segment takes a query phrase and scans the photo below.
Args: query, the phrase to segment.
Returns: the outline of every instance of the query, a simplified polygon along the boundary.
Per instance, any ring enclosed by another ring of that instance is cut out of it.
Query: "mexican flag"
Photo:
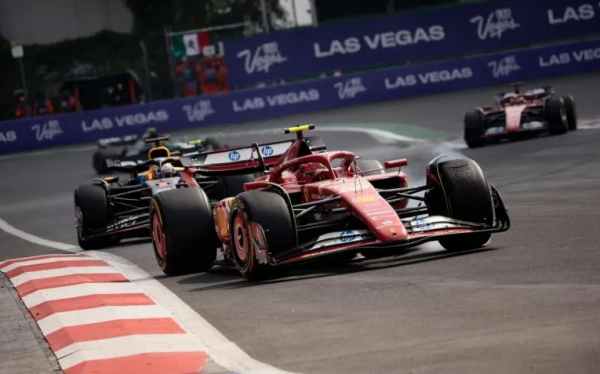
[[[173,53],[176,58],[183,56],[196,56],[201,55],[204,47],[211,45],[210,35],[208,31],[203,31],[203,32],[188,34],[181,35],[177,35],[173,37]]]

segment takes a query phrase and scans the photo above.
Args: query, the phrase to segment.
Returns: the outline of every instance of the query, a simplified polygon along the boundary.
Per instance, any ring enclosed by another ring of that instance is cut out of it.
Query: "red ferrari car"
[[[350,151],[326,151],[315,138],[303,136],[303,131],[314,129],[312,124],[284,130],[298,135],[296,140],[263,145],[255,144],[249,147],[201,154],[199,159],[182,160],[188,174],[223,175],[254,173],[262,174],[254,182],[244,183],[245,192],[212,205],[199,187],[166,191],[153,197],[150,214],[154,250],[159,266],[168,275],[207,271],[215,264],[219,247],[223,250],[223,262],[236,268],[249,280],[265,279],[273,275],[276,269],[330,256],[349,261],[358,253],[368,258],[398,255],[405,249],[430,241],[438,241],[448,251],[470,250],[483,246],[490,238],[490,234],[509,230],[510,220],[499,193],[486,178],[477,163],[469,159],[442,161],[443,155],[432,160],[426,171],[427,184],[410,188],[406,174],[399,169],[407,165],[407,159],[388,161],[382,165],[377,161],[364,161]],[[416,207],[408,207],[409,198],[425,203]],[[398,168],[391,173],[384,170]]]
[[[480,147],[491,141],[505,139],[511,139],[525,134],[546,133],[553,135],[560,135],[577,129],[577,118],[575,102],[572,96],[556,97],[554,89],[550,87],[537,88],[521,92],[519,88],[521,83],[513,83],[515,88],[514,92],[501,93],[496,96],[496,105],[480,107],[466,114],[464,120],[464,139],[470,149]]]

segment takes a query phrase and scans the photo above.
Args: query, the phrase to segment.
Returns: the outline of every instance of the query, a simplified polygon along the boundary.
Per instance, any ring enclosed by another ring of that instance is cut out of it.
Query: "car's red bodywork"
[[[297,207],[320,204],[331,212],[339,210],[339,214],[328,215],[329,220],[340,222],[356,219],[360,221],[361,228],[332,230],[337,236],[327,239],[325,234],[308,240],[317,244],[308,246],[302,239],[297,239],[297,248],[290,248],[289,256],[278,258],[275,263],[270,259],[271,265],[281,265],[354,249],[377,248],[399,246],[407,247],[431,240],[435,240],[441,235],[464,233],[485,229],[482,225],[469,227],[451,222],[448,218],[428,221],[432,217],[416,220],[418,215],[427,215],[427,207],[413,208],[415,214],[404,217],[398,212],[403,212],[407,207],[410,193],[424,191],[426,187],[409,188],[407,175],[399,169],[408,164],[406,159],[387,161],[383,168],[399,168],[394,172],[385,173],[380,169],[379,174],[363,176],[367,172],[356,169],[357,156],[353,152],[344,151],[318,152],[309,149],[306,138],[298,138],[280,155],[275,154],[265,159],[253,157],[235,162],[189,164],[188,173],[197,173],[200,169],[202,174],[241,173],[268,167],[268,171],[253,182],[245,183],[244,190],[283,189]],[[236,197],[231,197],[217,202],[213,211],[216,232],[225,249],[231,245],[231,223],[230,210]],[[251,231],[258,237],[253,238],[254,244],[258,246],[266,241],[260,237],[261,229],[253,227]],[[399,191],[394,199],[381,194],[387,192]],[[255,145],[256,152],[263,146]],[[328,242],[322,245],[317,245],[320,241]],[[406,217],[416,218],[406,221]]]

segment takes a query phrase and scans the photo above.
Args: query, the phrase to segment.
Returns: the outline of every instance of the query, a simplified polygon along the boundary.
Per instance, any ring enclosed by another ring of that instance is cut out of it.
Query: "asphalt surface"
[[[462,374],[569,373],[600,373],[600,243],[596,236],[600,221],[597,208],[600,203],[600,130],[582,130],[562,136],[549,137],[473,150],[462,150],[463,154],[478,161],[505,199],[513,224],[510,232],[494,235],[487,249],[451,256],[435,244],[401,258],[356,263],[345,268],[325,268],[306,270],[267,284],[250,285],[234,274],[224,272],[169,278],[161,276],[148,243],[126,245],[106,250],[129,259],[153,275],[254,358],[284,369],[308,373],[458,373]],[[0,161],[0,217],[20,229],[44,238],[74,244],[72,193],[75,186],[91,181],[91,152],[81,151]],[[489,101],[491,95],[506,87],[498,87],[351,108],[225,128],[229,131],[267,126],[280,128],[296,122],[369,124],[375,122],[416,124],[447,132],[451,138],[460,136],[463,111]],[[412,164],[407,169],[414,183],[422,180],[426,162],[439,153],[458,154],[441,143],[412,145],[394,144],[357,133],[320,132],[330,149],[349,148],[366,158],[389,159],[408,156]],[[554,83],[560,93],[575,95],[581,119],[600,118],[597,89],[600,85],[600,73],[534,83],[538,84]],[[0,259],[51,252],[0,232]],[[272,140],[272,136],[258,136],[250,141]]]

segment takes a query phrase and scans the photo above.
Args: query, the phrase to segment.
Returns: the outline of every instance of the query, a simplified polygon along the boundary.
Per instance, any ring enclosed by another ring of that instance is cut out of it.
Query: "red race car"
[[[501,93],[496,96],[496,106],[486,106],[477,108],[473,111],[466,113],[464,120],[464,139],[469,148],[475,148],[480,147],[491,141],[506,139],[512,139],[525,134],[548,133],[552,135],[560,135],[577,129],[577,118],[575,102],[572,96],[556,97],[553,87],[545,87],[521,92],[519,88],[522,83],[518,82],[513,84],[515,88],[514,92]]]
[[[245,191],[212,205],[200,187],[167,191],[153,196],[150,211],[153,246],[159,266],[168,275],[208,271],[216,262],[219,247],[223,250],[222,264],[234,267],[249,280],[266,279],[275,274],[274,270],[329,256],[344,261],[351,260],[358,252],[368,259],[401,254],[404,249],[430,241],[438,241],[447,251],[463,251],[482,247],[490,238],[491,234],[508,230],[510,221],[500,195],[473,160],[465,159],[442,161],[443,155],[432,160],[426,171],[425,186],[409,187],[406,174],[399,170],[408,163],[405,159],[384,162],[365,161],[349,151],[324,151],[324,144],[316,137],[304,137],[303,132],[314,128],[313,124],[287,129],[284,133],[297,133],[297,139],[218,152],[203,153],[196,159],[181,160],[188,173],[208,176],[256,173],[262,174],[254,182],[244,183]],[[409,199],[420,201],[425,204],[408,208]],[[384,172],[392,168],[399,168],[393,172]]]

